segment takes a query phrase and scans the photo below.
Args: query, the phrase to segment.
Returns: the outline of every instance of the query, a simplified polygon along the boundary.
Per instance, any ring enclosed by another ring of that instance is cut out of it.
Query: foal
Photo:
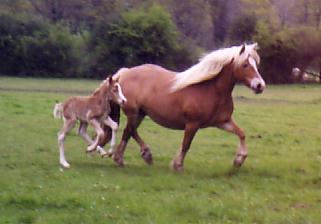
[[[127,100],[124,96],[118,82],[114,81],[112,77],[109,77],[101,83],[101,85],[89,96],[78,96],[72,97],[63,103],[57,103],[54,108],[53,114],[55,118],[63,117],[64,123],[63,127],[58,133],[58,142],[60,154],[60,164],[65,168],[69,168],[70,164],[66,161],[64,153],[64,142],[66,134],[73,128],[78,120],[80,121],[80,126],[78,132],[89,145],[87,148],[87,152],[92,152],[97,149],[101,156],[110,156],[113,154],[116,138],[116,132],[118,128],[118,124],[109,117],[111,111],[110,104],[112,101],[122,106]],[[100,139],[104,136],[104,132],[101,126],[103,123],[112,129],[112,137],[110,146],[111,147],[107,154],[102,147],[98,146]],[[96,138],[94,142],[87,133],[87,127],[89,122],[92,125],[96,133]]]

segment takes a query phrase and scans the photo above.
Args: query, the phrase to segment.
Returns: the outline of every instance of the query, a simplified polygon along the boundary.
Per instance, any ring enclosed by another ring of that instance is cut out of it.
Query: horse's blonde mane
[[[182,72],[176,74],[172,87],[172,91],[176,91],[185,87],[208,80],[214,77],[220,73],[224,66],[231,62],[234,57],[233,65],[237,67],[240,66],[250,55],[259,65],[260,61],[259,56],[256,51],[258,47],[257,43],[249,45],[234,46],[229,48],[225,48],[217,50],[203,56],[199,61],[199,63]],[[240,53],[243,46],[246,46],[244,51],[241,55]]]

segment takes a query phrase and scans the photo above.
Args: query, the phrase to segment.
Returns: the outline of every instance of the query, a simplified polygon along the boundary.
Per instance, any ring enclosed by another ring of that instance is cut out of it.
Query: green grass
[[[243,86],[237,86],[234,93],[235,99],[235,119],[242,128],[246,130],[249,156],[243,167],[237,171],[232,168],[232,161],[238,142],[237,137],[216,129],[205,129],[198,132],[185,161],[185,172],[180,174],[173,172],[168,166],[179,147],[183,132],[170,130],[158,126],[146,118],[139,130],[142,136],[151,147],[154,157],[154,166],[147,166],[139,156],[139,148],[134,141],[130,141],[125,156],[127,164],[125,168],[117,168],[110,159],[102,159],[98,156],[88,157],[85,153],[86,146],[83,140],[73,131],[66,141],[66,156],[71,165],[69,170],[59,169],[56,134],[63,121],[52,119],[52,110],[55,100],[62,100],[76,92],[89,92],[98,85],[98,81],[23,79],[0,77],[0,223],[160,223],[321,223],[321,85],[269,86],[263,95],[256,96]],[[121,129],[126,120],[122,117]]]

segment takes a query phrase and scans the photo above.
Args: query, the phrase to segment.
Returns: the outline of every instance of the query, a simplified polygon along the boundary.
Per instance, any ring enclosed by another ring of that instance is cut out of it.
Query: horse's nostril
[[[262,88],[262,84],[260,83],[257,85],[257,89],[261,89]]]

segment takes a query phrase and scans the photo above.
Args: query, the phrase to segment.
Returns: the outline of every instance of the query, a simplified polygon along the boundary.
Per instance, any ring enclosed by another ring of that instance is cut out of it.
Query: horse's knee
[[[60,142],[64,141],[65,137],[65,134],[60,132],[59,131],[57,135],[58,137],[58,142]]]
[[[98,131],[97,132],[97,136],[100,140],[101,139],[104,137],[104,131],[100,130]]]
[[[120,126],[116,123],[114,124],[113,124],[111,128],[113,131],[117,131],[119,127]]]

